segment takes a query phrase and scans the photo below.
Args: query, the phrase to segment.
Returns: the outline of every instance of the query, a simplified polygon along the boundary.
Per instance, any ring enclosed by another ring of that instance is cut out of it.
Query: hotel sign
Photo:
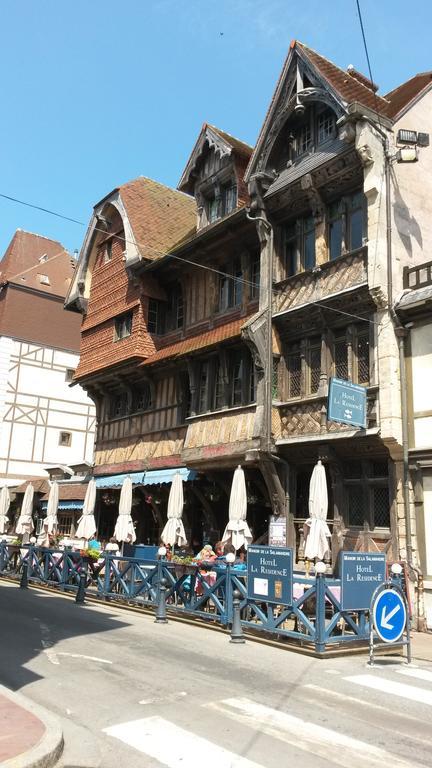
[[[367,394],[367,388],[348,381],[332,377],[330,381],[328,400],[327,419],[333,421],[358,427],[366,428]]]

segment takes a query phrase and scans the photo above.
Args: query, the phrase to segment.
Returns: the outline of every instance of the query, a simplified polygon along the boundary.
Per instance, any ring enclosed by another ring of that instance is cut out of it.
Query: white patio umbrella
[[[78,527],[76,531],[76,538],[85,539],[87,542],[96,532],[96,524],[94,516],[94,511],[96,499],[96,483],[93,477],[89,483],[87,488],[83,506],[83,511],[82,515],[78,521]]]
[[[176,471],[171,485],[167,510],[167,522],[161,534],[161,539],[165,545],[176,546],[183,546],[187,541],[184,526],[182,519],[182,515],[184,503],[183,488],[183,482],[180,473]]]
[[[57,512],[59,497],[59,489],[57,481],[54,480],[51,486],[48,499],[47,508],[47,515],[44,522],[44,529],[49,534],[56,534],[58,522],[57,516]]]
[[[32,532],[33,532],[34,528],[32,516],[33,506],[34,488],[31,482],[27,486],[24,496],[20,514],[16,526],[16,533],[23,536],[23,543],[27,543]]]
[[[319,459],[313,470],[310,482],[309,499],[309,517],[305,524],[306,540],[304,553],[306,559],[311,560],[317,558],[322,560],[329,549],[329,543],[328,539],[331,535],[327,522],[328,500],[327,483],[325,469]]]
[[[133,543],[136,539],[136,536],[131,516],[132,500],[132,481],[130,477],[126,477],[122,485],[119,504],[119,512],[114,531],[114,538],[119,542]]]
[[[243,469],[239,465],[234,473],[229,502],[229,520],[222,537],[222,542],[232,543],[237,552],[243,545],[246,549],[248,545],[252,540],[252,535],[246,520],[247,512],[247,497],[245,477]]]
[[[9,519],[7,514],[9,509],[10,503],[10,496],[9,491],[7,486],[5,486],[1,489],[0,496],[0,534],[5,534],[9,523]]]

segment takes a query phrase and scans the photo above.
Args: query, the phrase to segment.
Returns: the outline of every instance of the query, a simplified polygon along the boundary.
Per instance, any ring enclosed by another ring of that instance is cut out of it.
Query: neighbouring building
[[[80,386],[70,386],[79,360],[80,326],[79,319],[70,313],[64,311],[64,301],[74,274],[76,262],[58,241],[17,229],[0,264],[0,485],[17,486],[29,478],[49,478],[45,466],[61,463],[67,465],[93,461],[94,428],[95,416],[94,405]]]
[[[432,159],[429,143],[432,85],[431,72],[418,75],[383,96],[376,85],[352,67],[341,69],[300,42],[292,43],[254,149],[205,123],[175,192],[143,177],[116,189],[96,205],[67,301],[68,308],[83,312],[81,358],[75,379],[87,389],[97,406],[95,473],[105,498],[100,520],[107,520],[124,473],[134,472],[136,508],[144,539],[156,538],[173,468],[180,467],[189,481],[185,511],[191,537],[222,531],[226,518],[230,479],[237,463],[246,467],[250,519],[256,537],[266,537],[271,516],[286,518],[286,541],[295,547],[298,564],[303,562],[303,526],[308,514],[308,486],[314,464],[320,458],[327,468],[332,565],[341,549],[382,550],[391,558],[407,560],[414,577],[419,565],[419,543],[411,481],[404,452],[399,323],[393,307],[403,288],[403,271],[422,262],[432,239],[431,195]],[[332,375],[367,387],[367,427],[362,430],[327,420],[328,383]]]
[[[420,569],[424,579],[425,597],[425,610],[427,626],[432,629],[432,394],[431,390],[432,374],[432,262],[428,261],[406,268],[404,274],[404,290],[396,305],[397,314],[401,324],[400,343],[402,350],[402,361],[406,361],[407,402],[405,427],[406,449],[408,455],[410,482],[413,488],[415,508],[415,529],[417,533]]]

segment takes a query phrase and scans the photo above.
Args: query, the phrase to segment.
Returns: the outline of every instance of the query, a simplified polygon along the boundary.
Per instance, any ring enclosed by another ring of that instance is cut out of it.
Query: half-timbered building
[[[230,480],[237,463],[246,469],[249,513],[255,537],[266,536],[271,515],[286,519],[286,538],[303,562],[303,525],[308,515],[308,491],[312,468],[319,458],[325,463],[329,492],[329,523],[332,529],[331,556],[334,565],[340,549],[384,550],[415,565],[417,546],[405,465],[398,340],[392,305],[402,286],[402,266],[422,261],[422,250],[431,242],[430,216],[418,211],[419,204],[429,211],[430,157],[427,145],[430,75],[419,75],[382,97],[377,86],[352,67],[344,71],[301,43],[293,41],[254,150],[211,125],[204,124],[176,191],[141,177],[116,189],[95,207],[66,306],[83,312],[81,359],[76,378],[95,399],[98,417],[95,464],[103,507],[100,518],[113,525],[116,498],[111,489],[119,487],[126,472],[133,474],[138,535],[145,541],[157,538],[173,469],[180,468],[187,483],[185,518],[191,539],[220,533],[226,521]],[[367,387],[367,425],[362,430],[327,419],[328,383],[332,376]],[[399,163],[408,149],[415,164]]]

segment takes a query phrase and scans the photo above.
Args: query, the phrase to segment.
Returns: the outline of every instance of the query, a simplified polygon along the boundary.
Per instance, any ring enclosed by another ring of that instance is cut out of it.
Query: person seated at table
[[[120,554],[120,550],[117,541],[114,537],[111,537],[109,541],[105,544],[104,551],[110,553],[108,554],[116,555]]]

